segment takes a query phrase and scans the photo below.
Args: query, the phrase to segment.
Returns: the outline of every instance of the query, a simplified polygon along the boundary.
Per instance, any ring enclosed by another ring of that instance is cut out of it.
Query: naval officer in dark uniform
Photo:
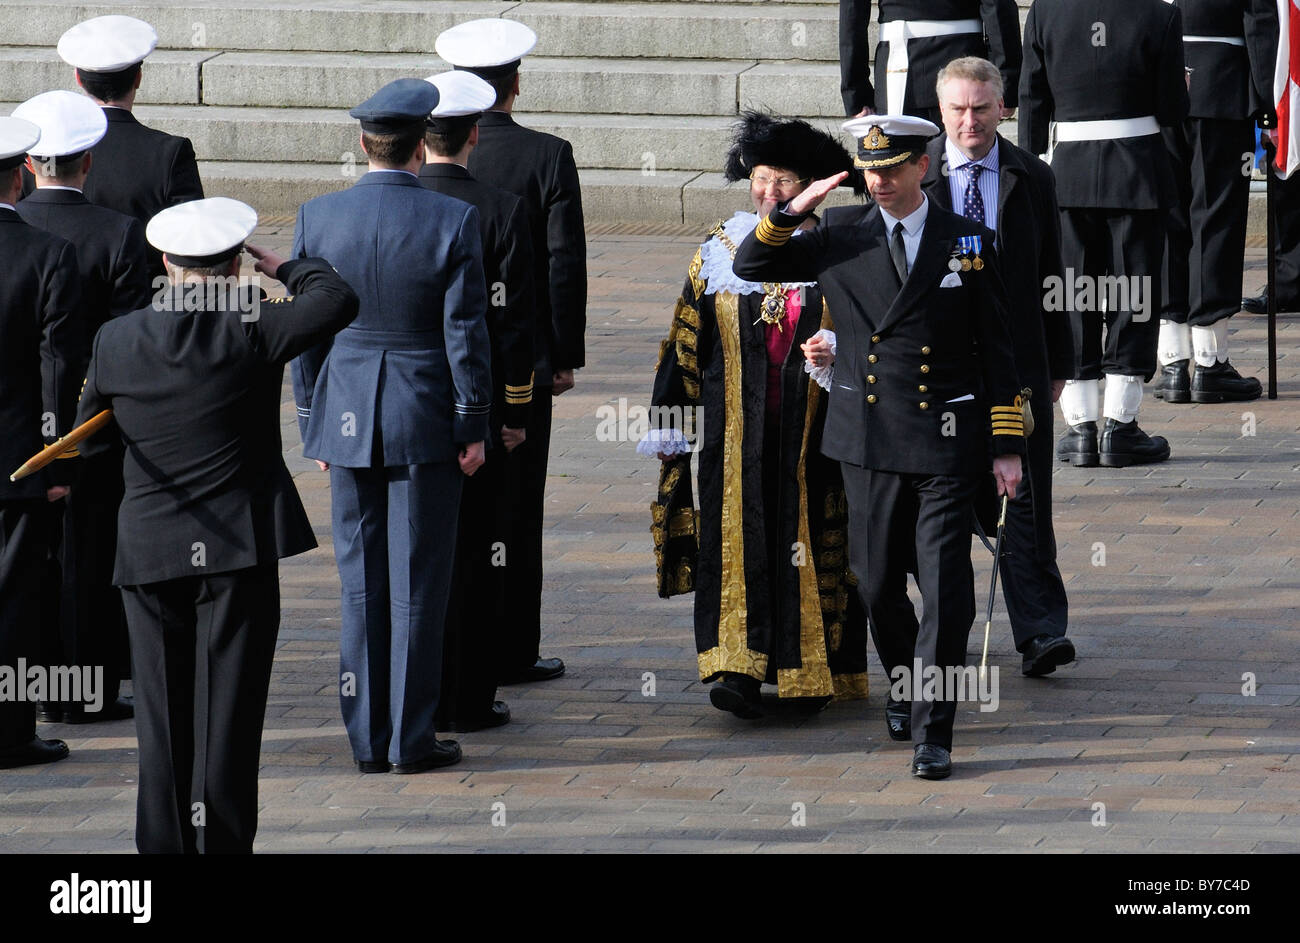
[[[1053,465],[1052,408],[1073,368],[1073,341],[1066,313],[1045,308],[1043,286],[1047,278],[1062,276],[1059,215],[1052,172],[1047,164],[998,135],[1002,77],[991,61],[971,57],[950,61],[940,73],[937,85],[946,131],[926,148],[931,162],[923,187],[936,204],[993,229],[1008,297],[1016,366],[1022,383],[1028,387],[1035,424],[1042,432],[1027,438],[1027,461],[1022,482],[1007,510],[1004,551],[999,563],[1010,624],[1026,676],[1042,676],[1075,659],[1074,645],[1067,637],[1068,599],[1057,561],[1051,502]],[[989,534],[997,518],[991,486],[976,501]]]
[[[440,99],[430,116],[425,138],[427,160],[418,177],[426,188],[473,205],[478,210],[488,299],[487,325],[492,344],[493,404],[489,444],[483,467],[464,482],[457,535],[456,559],[445,632],[442,692],[436,721],[439,729],[463,732],[506,724],[511,717],[507,703],[495,700],[499,650],[508,584],[504,578],[510,519],[507,455],[526,441],[526,425],[532,409],[534,302],[531,241],[524,204],[517,196],[476,180],[465,165],[478,141],[477,121],[495,101],[495,92],[487,82],[468,71],[450,71],[428,78],[439,90]]]
[[[83,343],[87,352],[97,330],[111,318],[148,306],[152,290],[144,227],[132,217],[89,202],[82,193],[94,160],[89,151],[104,135],[107,125],[103,110],[81,94],[51,90],[16,107],[14,115],[31,120],[41,128],[41,142],[28,154],[27,167],[37,188],[16,206],[19,214],[28,223],[67,239],[76,249],[81,283]],[[67,724],[132,717],[131,699],[119,697],[121,676],[129,661],[126,621],[120,593],[113,583],[117,514],[123,491],[121,445],[117,443],[101,454],[77,463],[77,481],[63,505],[61,526],[56,529],[55,575],[63,588],[45,609],[53,618],[45,620],[46,663],[102,667],[104,674],[98,710],[86,710],[81,703],[45,703],[40,719]]]
[[[544,503],[552,417],[551,398],[573,388],[575,370],[584,366],[587,292],[586,247],[581,191],[571,145],[566,140],[518,125],[511,115],[520,92],[519,62],[532,49],[537,37],[529,27],[511,20],[494,18],[465,22],[440,34],[435,44],[438,55],[458,69],[473,71],[496,89],[496,103],[479,121],[479,140],[467,167],[478,180],[520,196],[528,212],[535,285],[534,394],[526,441],[512,453],[516,499],[510,511],[513,524],[507,547],[506,579],[509,587],[499,669],[502,684],[547,680],[564,673],[562,659],[540,657]]]
[[[939,124],[941,117],[935,91],[935,76],[948,61],[967,55],[992,60],[1004,76],[1006,114],[1015,108],[1021,58],[1020,19],[1016,0],[881,0],[879,4],[880,37],[874,53],[875,82],[873,87],[868,32],[872,0],[839,0],[839,41],[842,97],[846,116],[860,116],[871,113],[915,115]]]
[[[416,773],[458,762],[462,754],[456,741],[435,739],[435,718],[440,698],[444,633],[463,478],[481,467],[489,431],[492,383],[478,212],[473,206],[421,187],[417,174],[424,162],[426,120],[440,99],[437,87],[421,79],[398,79],[350,112],[361,124],[361,144],[370,168],[350,189],[316,198],[299,208],[293,254],[326,257],[363,300],[358,318],[347,330],[294,362],[294,386],[306,454],[330,471],[333,538],[342,591],[340,703],[356,763],[363,773]]]
[[[1229,361],[1228,321],[1239,309],[1255,126],[1273,127],[1272,86],[1278,35],[1277,8],[1273,0],[1175,0],[1182,13],[1184,54],[1189,73],[1190,115],[1182,124],[1162,130],[1178,182],[1178,198],[1170,214],[1165,263],[1158,355],[1161,369],[1153,394],[1170,403],[1248,401],[1263,395],[1259,380],[1241,376]]]
[[[874,116],[849,120],[843,127],[858,140],[858,157],[874,206],[829,209],[813,231],[792,236],[804,219],[847,174],[816,181],[786,205],[773,210],[741,244],[733,264],[737,276],[754,281],[817,281],[835,318],[838,349],[822,443],[822,453],[841,462],[850,518],[850,554],[878,653],[891,679],[920,663],[922,671],[963,666],[975,602],[970,550],[971,503],[991,460],[998,493],[1015,497],[1024,451],[1023,420],[1005,293],[998,270],[993,231],[932,204],[920,187],[930,162],[924,144],[940,130],[928,121],[906,116]],[[887,718],[890,737],[914,741],[913,773],[925,779],[948,777],[957,694],[947,689],[894,706]],[[914,570],[924,603],[919,626],[905,586],[908,570]],[[921,690],[921,681],[913,676],[911,691]]]
[[[170,207],[149,223],[146,237],[164,254],[173,286],[146,308],[107,322],[96,337],[78,412],[81,422],[111,407],[116,428],[97,434],[82,447],[92,455],[95,441],[118,434],[125,445],[125,497],[120,508],[115,583],[122,588],[131,640],[139,762],[136,843],[141,853],[251,853],[257,822],[257,776],[263,721],[280,615],[278,560],[315,547],[313,532],[282,456],[279,409],[284,363],[351,322],[359,302],[345,283],[320,259],[289,261],[250,247],[259,271],[286,284],[288,298],[261,300],[254,286],[233,284],[245,240],[256,226],[256,212],[238,201],[219,198]]]
[[[103,108],[109,124],[105,136],[92,151],[97,170],[88,180],[84,196],[93,203],[133,216],[145,225],[163,208],[203,198],[204,194],[192,143],[186,138],[169,134],[141,124],[131,112],[142,80],[142,62],[156,47],[157,35],[149,24],[129,16],[109,15],[81,22],[63,34],[57,45],[59,55],[76,69],[77,83]],[[165,276],[160,254],[150,248],[154,276]]]
[[[1074,465],[1119,467],[1167,460],[1171,451],[1164,437],[1147,435],[1137,423],[1145,380],[1155,374],[1161,274],[1168,211],[1175,203],[1173,172],[1159,129],[1181,124],[1188,112],[1180,11],[1162,0],[1035,0],[1026,20],[1019,114],[1019,143],[1034,153],[1050,155],[1062,217],[1062,253],[1066,276],[1048,303],[1068,309],[1075,339],[1076,364],[1059,402],[1069,429],[1058,445],[1058,458]],[[1106,376],[1104,408],[1099,382]]]
[[[0,254],[5,271],[0,280],[0,429],[0,534],[0,668],[17,674],[20,659],[33,666],[40,662],[41,576],[50,545],[49,504],[68,495],[70,461],[56,461],[39,473],[11,483],[9,475],[46,444],[70,430],[85,359],[84,336],[79,320],[81,301],[76,255],[71,242],[26,224],[13,208],[22,190],[21,166],[29,149],[37,144],[41,132],[34,123],[18,118],[0,117]],[[69,754],[66,743],[36,737],[36,704],[12,695],[0,699],[0,769],[58,761]]]

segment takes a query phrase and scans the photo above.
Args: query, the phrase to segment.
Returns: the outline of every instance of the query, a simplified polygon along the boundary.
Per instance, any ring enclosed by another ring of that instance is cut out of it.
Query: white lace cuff
[[[804,364],[804,371],[824,390],[830,391],[833,377],[833,363],[822,366],[814,366],[805,359]],[[830,347],[832,356],[836,354],[836,337],[834,332],[827,329],[822,329],[809,338],[809,342],[819,338],[824,339]]]
[[[637,445],[636,450],[638,454],[647,457],[656,457],[660,454],[676,455],[689,453],[691,449],[689,442],[680,430],[670,428],[668,429],[651,429],[643,437]]]

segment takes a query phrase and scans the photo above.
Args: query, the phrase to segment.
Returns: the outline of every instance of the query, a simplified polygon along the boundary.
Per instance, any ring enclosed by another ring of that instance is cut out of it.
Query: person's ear
[[[366,149],[364,137],[364,132],[359,137],[360,146],[363,153],[368,157],[369,157],[368,151]]]
[[[83,174],[88,174],[93,164],[93,154],[88,150],[83,157],[81,172]]]
[[[138,90],[141,86],[143,70],[143,65],[142,63],[137,71],[133,85],[132,90]]]

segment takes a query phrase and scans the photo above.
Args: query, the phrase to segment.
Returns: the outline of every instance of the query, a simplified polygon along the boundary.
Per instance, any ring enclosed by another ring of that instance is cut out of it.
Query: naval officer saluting
[[[249,246],[259,272],[284,282],[290,296],[266,301],[251,286],[234,284],[244,243],[258,222],[252,207],[220,197],[168,208],[152,220],[145,235],[165,258],[172,287],[146,308],[107,322],[96,337],[78,411],[81,422],[111,407],[116,427],[87,440],[81,453],[93,454],[96,442],[118,434],[125,446],[125,496],[120,507],[115,582],[122,590],[131,641],[139,763],[136,842],[141,853],[250,853],[257,825],[257,777],[263,721],[280,615],[278,560],[316,547],[313,532],[282,456],[279,409],[284,363],[343,327],[357,314],[357,298],[322,259],[289,261]]]
[[[926,120],[904,116],[873,116],[846,121],[843,127],[858,140],[857,159],[875,205],[829,209],[814,230],[794,235],[799,226],[846,174],[818,181],[764,218],[738,249],[733,267],[737,275],[750,281],[817,281],[835,318],[838,350],[822,442],[822,453],[841,462],[849,510],[850,556],[880,659],[892,679],[919,661],[923,672],[963,666],[975,605],[970,543],[972,501],[991,456],[998,493],[1015,497],[1025,450],[1019,386],[992,230],[934,205],[920,189],[930,162],[924,146],[940,129]],[[886,705],[890,738],[914,741],[913,774],[930,780],[949,776],[956,693],[949,690]],[[905,586],[908,569],[914,569],[924,605],[919,626]],[[926,690],[914,676],[912,690]]]
[[[462,483],[482,465],[489,432],[492,378],[478,212],[473,206],[422,187],[417,175],[424,162],[426,120],[439,101],[438,88],[423,79],[398,79],[349,112],[361,125],[361,145],[369,160],[369,171],[347,190],[319,197],[299,207],[293,254],[325,257],[362,298],[360,314],[347,331],[294,361],[294,386],[305,453],[330,472],[333,539],[342,592],[340,703],[355,760],[362,773],[416,773],[458,762],[462,753],[456,741],[435,739],[435,718],[440,698],[444,636]]]

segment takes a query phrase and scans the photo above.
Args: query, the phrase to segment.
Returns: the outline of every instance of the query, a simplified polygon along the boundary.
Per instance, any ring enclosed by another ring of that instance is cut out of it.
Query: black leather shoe
[[[897,741],[911,741],[911,703],[904,701],[897,701],[889,700],[886,705],[885,712],[888,733],[891,739]]]
[[[1170,456],[1170,449],[1166,439],[1161,436],[1148,436],[1138,425],[1136,420],[1125,423],[1107,417],[1101,434],[1099,457],[1101,465],[1107,467],[1127,467],[1131,465],[1157,463],[1167,460]]]
[[[106,721],[111,721],[134,718],[133,698],[125,696],[120,696],[97,712],[90,711],[81,704],[65,710],[63,714],[63,723],[70,724],[85,724]]]
[[[714,707],[734,714],[744,719],[755,719],[763,716],[761,705],[761,685],[758,680],[742,674],[726,672],[722,677],[710,690],[710,700]]]
[[[1152,390],[1154,396],[1167,402],[1177,404],[1191,402],[1191,384],[1188,360],[1180,360],[1162,366],[1159,375],[1154,384]]]
[[[37,710],[37,719],[39,722],[52,723],[61,723],[63,720],[63,710],[62,705],[56,702],[39,702]]]
[[[1241,299],[1242,310],[1255,314],[1266,314],[1268,301],[1267,294],[1267,286],[1255,296],[1248,296]],[[1300,310],[1300,302],[1279,296],[1277,300],[1277,309],[1278,313]]]
[[[1087,421],[1076,425],[1070,425],[1057,444],[1057,456],[1059,461],[1068,463],[1077,467],[1094,467],[1098,465],[1099,459],[1098,434],[1097,422]]]
[[[377,773],[385,773],[389,772],[391,768],[391,764],[386,761],[365,761],[357,760],[356,764],[359,771],[366,774]]]
[[[942,747],[932,744],[924,743],[916,746],[912,763],[912,773],[919,778],[934,780],[947,778],[951,773],[952,768],[950,752]]]
[[[33,765],[51,763],[66,758],[69,754],[69,749],[64,741],[56,739],[47,740],[37,737],[20,746],[0,750],[0,769],[7,769]]]
[[[1074,661],[1076,657],[1075,647],[1067,638],[1041,635],[1030,640],[1023,655],[1022,666],[1022,674],[1029,677],[1038,677],[1051,673],[1058,667]]]
[[[457,740],[442,740],[437,742],[433,753],[422,759],[408,764],[392,764],[391,772],[398,774],[411,774],[423,772],[432,769],[453,765],[462,759],[462,752]]]
[[[1226,360],[1208,368],[1197,363],[1191,384],[1190,393],[1191,401],[1198,403],[1214,403],[1248,401],[1260,398],[1263,392],[1259,379],[1242,377]]]
[[[463,733],[502,726],[510,722],[511,714],[508,705],[502,701],[495,701],[486,713],[477,716],[451,722],[447,729],[456,732]]]
[[[552,679],[563,675],[566,667],[560,658],[539,658],[535,664],[503,679],[499,683],[503,685],[508,685],[543,681]]]

